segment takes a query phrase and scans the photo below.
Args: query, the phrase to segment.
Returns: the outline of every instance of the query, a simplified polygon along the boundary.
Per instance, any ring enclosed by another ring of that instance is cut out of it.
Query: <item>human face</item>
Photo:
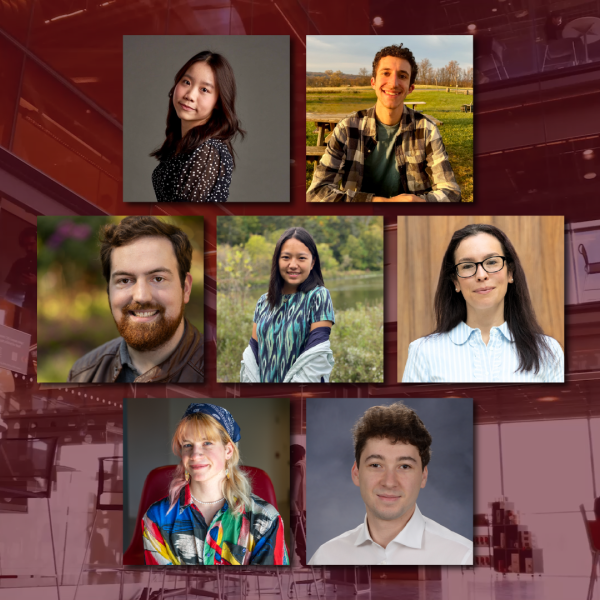
[[[468,317],[470,311],[476,311],[503,310],[505,297],[509,284],[512,280],[512,276],[506,263],[503,269],[494,273],[488,273],[484,270],[482,265],[478,265],[477,271],[472,277],[462,278],[455,275],[453,279],[455,286],[462,293],[467,305]],[[479,262],[493,256],[505,256],[501,243],[496,237],[486,233],[480,233],[464,239],[455,250],[454,256],[455,264],[462,262]]]
[[[398,442],[394,444],[387,438],[371,438],[366,443],[360,458],[360,468],[354,463],[352,470],[353,483],[358,486],[367,511],[367,516],[370,523],[374,520],[385,521],[408,520],[412,515],[420,490],[426,486],[428,472],[426,466],[423,470],[419,451],[414,445]]]
[[[182,125],[182,136],[194,127],[204,124],[209,120],[216,105],[219,97],[214,75],[211,67],[205,62],[196,62],[190,66],[175,87],[173,94],[173,105]]]
[[[189,427],[185,434],[182,446],[182,461],[185,469],[190,475],[192,481],[198,483],[220,483],[225,477],[225,471],[227,463],[233,454],[233,445],[230,441],[225,445],[219,440],[208,440],[204,434],[199,437]]]
[[[290,238],[282,245],[279,260],[279,271],[284,281],[283,292],[287,294],[295,293],[299,285],[307,279],[314,265],[315,261],[306,245],[299,240],[294,238]]]
[[[111,275],[109,285],[109,300],[113,317],[122,336],[130,347],[139,351],[148,351],[158,349],[172,338],[182,321],[184,306],[189,301],[192,279],[188,272],[183,289],[178,270],[178,264],[172,244],[168,239],[160,237],[144,237],[130,244],[113,249],[111,255]]]
[[[401,108],[407,95],[411,93],[414,89],[414,85],[410,85],[411,69],[410,63],[406,60],[401,58],[390,56],[384,56],[379,62],[375,78],[371,78],[371,87],[375,90],[378,104],[390,110],[395,110]]]

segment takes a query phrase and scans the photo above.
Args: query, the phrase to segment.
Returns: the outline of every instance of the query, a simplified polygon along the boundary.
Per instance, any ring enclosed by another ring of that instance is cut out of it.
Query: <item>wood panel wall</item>
[[[398,381],[401,381],[408,355],[409,343],[432,332],[435,328],[434,301],[442,259],[453,233],[470,223],[484,223],[494,225],[506,233],[516,249],[524,269],[536,315],[545,333],[558,341],[564,349],[564,216],[402,216],[398,220],[398,291],[397,295]]]

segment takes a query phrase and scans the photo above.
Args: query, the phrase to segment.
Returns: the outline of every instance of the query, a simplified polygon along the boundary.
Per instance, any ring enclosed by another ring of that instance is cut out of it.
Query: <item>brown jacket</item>
[[[184,335],[179,345],[167,360],[151,369],[136,379],[134,383],[204,383],[204,340],[202,335],[186,318],[186,326]],[[114,383],[121,372],[122,366],[120,358],[120,345],[123,338],[119,337],[108,342],[76,361],[69,374],[68,382],[93,383]]]

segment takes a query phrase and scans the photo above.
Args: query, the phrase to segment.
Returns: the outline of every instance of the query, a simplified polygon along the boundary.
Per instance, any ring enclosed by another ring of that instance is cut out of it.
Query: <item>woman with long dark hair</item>
[[[470,224],[454,233],[443,259],[435,297],[436,328],[433,333],[410,344],[408,358],[402,382],[564,382],[564,355],[560,344],[554,339],[544,334],[536,318],[530,297],[524,271],[516,251],[506,234],[492,225]]]
[[[328,382],[334,361],[329,340],[331,329],[334,323],[334,310],[329,292],[324,286],[317,246],[311,235],[302,227],[294,227],[285,231],[277,242],[273,257],[268,292],[260,297],[255,308],[252,337],[243,355],[240,377],[242,382],[281,383]]]
[[[173,453],[180,458],[166,497],[150,506],[143,519],[143,534],[146,565],[249,565],[289,565],[289,560],[284,540],[283,521],[273,506],[251,492],[251,483],[239,466],[240,460],[238,445],[241,438],[240,428],[229,411],[219,406],[205,403],[194,403],[189,405],[177,427],[172,442]]]
[[[236,87],[234,74],[230,64],[222,55],[208,51],[203,51],[190,58],[176,74],[174,84],[170,91],[165,141],[160,148],[151,153],[160,163],[153,172],[152,179],[158,202],[225,202],[228,198],[232,172],[235,165],[232,141],[238,135],[245,135],[235,111]]]

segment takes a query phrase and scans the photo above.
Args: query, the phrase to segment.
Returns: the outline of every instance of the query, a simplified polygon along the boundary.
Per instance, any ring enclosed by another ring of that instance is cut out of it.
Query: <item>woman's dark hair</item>
[[[293,238],[298,240],[306,246],[311,254],[314,261],[314,264],[308,278],[298,286],[297,291],[307,292],[318,286],[324,286],[321,270],[319,256],[316,244],[311,235],[304,229],[300,227],[293,227],[285,231],[278,241],[273,255],[270,280],[267,296],[267,300],[272,309],[276,308],[280,304],[282,296],[282,290],[284,282],[279,270],[279,259],[283,244],[288,240]]]
[[[505,233],[494,226],[485,224],[469,224],[454,233],[443,258],[435,298],[436,328],[433,334],[448,333],[460,323],[467,320],[467,308],[463,295],[455,292],[455,252],[460,243],[466,238],[483,233],[493,236],[500,242],[506,261],[506,268],[512,273],[513,283],[509,284],[504,301],[504,317],[515,342],[519,360],[519,371],[534,371],[537,375],[545,357],[553,357],[553,353],[544,336],[543,331],[536,318],[530,297],[524,271],[515,249]]]
[[[190,58],[176,74],[174,84],[169,93],[169,102],[165,135],[166,139],[160,148],[149,154],[161,161],[165,160],[175,153],[189,153],[193,151],[202,143],[208,139],[220,139],[226,144],[235,164],[235,156],[231,142],[238,133],[243,139],[245,135],[235,111],[236,86],[233,70],[230,64],[222,55],[208,51],[203,51]],[[205,124],[194,127],[182,138],[181,133],[181,121],[177,114],[173,105],[173,96],[175,88],[190,67],[197,62],[205,62],[213,71],[218,95],[218,99],[210,118]]]

